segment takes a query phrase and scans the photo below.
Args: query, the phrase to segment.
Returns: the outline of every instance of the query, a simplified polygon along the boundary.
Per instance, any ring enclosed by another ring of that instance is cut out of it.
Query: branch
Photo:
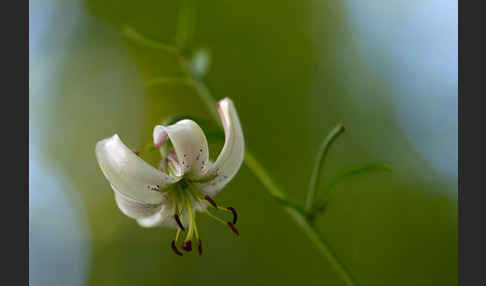
[[[319,179],[323,166],[324,161],[328,152],[328,151],[332,144],[339,135],[345,131],[343,124],[338,124],[327,136],[322,142],[312,174],[309,186],[309,189],[306,202],[305,210],[309,212],[311,211],[314,203],[315,194],[318,187],[318,183]]]

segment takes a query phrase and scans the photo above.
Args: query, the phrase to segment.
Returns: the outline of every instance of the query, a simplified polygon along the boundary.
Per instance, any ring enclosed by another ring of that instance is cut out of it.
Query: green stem
[[[350,272],[342,262],[338,258],[325,238],[320,235],[312,224],[308,220],[305,216],[301,215],[296,209],[286,207],[285,209],[294,220],[301,228],[308,237],[314,244],[323,256],[327,258],[329,262],[335,269],[339,274],[346,284],[350,286],[354,286],[358,285],[357,281],[353,277]]]
[[[158,41],[150,39],[144,36],[143,36],[133,29],[129,27],[124,27],[122,31],[125,36],[132,41],[142,46],[146,47],[163,51],[169,54],[173,54],[177,55],[180,54],[180,50],[176,47],[168,44],[162,43]]]
[[[358,285],[349,271],[341,261],[338,258],[328,243],[319,233],[307,218],[307,217],[296,209],[288,206],[283,206],[284,210],[288,213],[298,226],[299,226],[318,249],[322,255],[324,255],[340,275],[347,285],[352,286]],[[268,190],[270,194],[282,199],[286,199],[286,195],[276,184],[266,171],[247,149],[245,155],[245,164]]]
[[[305,208],[306,212],[311,212],[313,207],[316,190],[318,189],[318,179],[319,179],[325,158],[330,147],[337,137],[344,131],[344,127],[342,124],[338,124],[328,135],[324,140],[321,145],[315,164],[311,177]]]
[[[188,63],[183,56],[179,57],[179,62],[181,66],[182,70],[185,75],[191,79],[191,84],[195,89],[198,94],[203,101],[210,113],[213,119],[221,126],[219,115],[216,107],[217,105],[217,101],[212,95],[207,87],[202,80],[198,79],[190,69]]]
[[[175,43],[181,50],[185,51],[192,41],[194,36],[195,22],[195,0],[186,0],[182,2],[179,12],[179,21],[178,26],[177,24],[178,29],[176,33]]]

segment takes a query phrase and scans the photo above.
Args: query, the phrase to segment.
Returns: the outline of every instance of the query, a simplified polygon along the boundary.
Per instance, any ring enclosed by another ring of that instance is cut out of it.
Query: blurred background
[[[387,163],[394,171],[358,177],[337,186],[326,212],[317,222],[320,231],[362,285],[457,285],[457,187],[458,181],[457,122],[457,1],[446,0],[406,1],[347,0],[343,1],[224,1],[197,1],[195,38],[191,46],[209,50],[210,64],[205,80],[216,98],[231,97],[237,106],[248,146],[293,200],[303,203],[319,143],[335,124],[342,122],[347,130],[330,151],[322,176],[326,182],[344,168],[369,163]],[[29,141],[29,231],[30,285],[269,285],[296,285],[344,285],[338,274],[245,166],[217,198],[219,202],[233,205],[239,212],[240,238],[236,239],[227,229],[202,215],[197,218],[204,245],[203,257],[193,254],[177,257],[168,249],[175,231],[164,229],[143,229],[117,209],[111,188],[101,173],[94,155],[95,142],[117,133],[128,146],[140,150],[151,140],[152,127],[171,114],[186,114],[209,119],[210,115],[193,89],[179,85],[161,85],[148,87],[144,84],[155,77],[179,75],[181,70],[173,56],[155,49],[146,48],[129,41],[121,32],[123,27],[130,27],[152,38],[165,42],[172,42],[178,29],[180,1],[149,1],[92,0],[80,1],[31,0],[29,11]]]

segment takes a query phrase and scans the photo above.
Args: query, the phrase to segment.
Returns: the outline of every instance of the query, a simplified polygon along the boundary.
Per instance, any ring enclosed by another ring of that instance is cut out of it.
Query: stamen
[[[226,208],[226,209],[231,211],[233,215],[233,222],[231,223],[236,224],[237,220],[237,214],[236,210],[233,207],[230,207]]]
[[[180,234],[183,232],[180,228],[177,230],[175,241],[177,243],[178,242]]]
[[[196,239],[199,240],[199,234],[197,228],[196,222],[194,222],[194,230]]]
[[[171,245],[171,247],[175,254],[180,255],[178,256],[183,256],[183,252],[182,254],[177,248],[175,244],[175,242],[176,241],[172,240]]]
[[[207,215],[219,222],[223,224],[227,224],[227,222],[226,222],[220,218],[216,216],[211,213],[206,209],[205,212]]]
[[[227,208],[219,206],[218,205],[217,209],[220,210],[230,213],[232,213],[233,217],[233,222],[231,223],[236,224],[237,218],[237,214],[236,210],[232,207],[227,207]]]
[[[160,190],[160,186],[158,185],[147,185],[147,188],[150,190],[154,191],[158,191]]]
[[[182,244],[181,248],[186,251],[188,252],[192,251],[192,245],[191,240],[186,240],[188,241],[184,241]]]
[[[180,228],[180,229],[185,230],[185,229],[182,224],[182,222],[181,222],[178,214],[176,214],[175,213],[174,218],[176,222]]]
[[[227,222],[228,225],[236,236],[239,236],[239,233],[235,226],[231,222]]]
[[[216,203],[214,201],[209,195],[205,195],[204,199],[208,201],[214,208],[217,208],[218,207]]]
[[[202,254],[202,242],[199,238],[198,245],[198,255],[201,256]]]

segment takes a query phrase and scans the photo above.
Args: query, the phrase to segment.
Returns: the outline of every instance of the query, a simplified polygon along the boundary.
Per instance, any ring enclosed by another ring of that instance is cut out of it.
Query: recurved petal
[[[153,204],[160,204],[164,199],[164,195],[160,192],[170,185],[180,180],[179,177],[170,176],[158,170],[144,161],[130,150],[120,139],[117,134],[111,137],[98,142],[95,149],[97,160],[103,173],[114,189],[129,198],[142,203]],[[150,187],[158,188],[160,191],[153,191]]]
[[[166,138],[169,138],[174,148],[178,162],[182,169],[182,174],[186,174],[190,178],[199,178],[207,169],[208,159],[209,157],[207,140],[202,130],[197,123],[191,120],[182,120],[172,125],[168,126],[157,125],[154,129],[153,134],[155,146],[161,146],[161,142],[165,142]]]
[[[151,216],[143,218],[139,218],[137,221],[140,226],[147,227],[147,228],[152,227],[163,227],[176,228],[178,227],[174,219],[174,212],[171,206],[169,205],[163,204],[160,210],[156,213]]]
[[[114,193],[116,202],[120,210],[126,215],[132,218],[137,219],[149,217],[157,213],[161,210],[162,206],[161,204],[149,204],[138,201],[130,198],[117,191],[114,188]]]
[[[244,157],[244,152],[245,148],[243,132],[241,126],[238,115],[232,100],[226,98],[218,102],[218,111],[223,125],[225,136],[225,142],[223,148],[218,156],[217,160],[212,165],[207,173],[201,178],[197,184],[200,190],[212,196],[216,194],[235,176],[242,164]]]

